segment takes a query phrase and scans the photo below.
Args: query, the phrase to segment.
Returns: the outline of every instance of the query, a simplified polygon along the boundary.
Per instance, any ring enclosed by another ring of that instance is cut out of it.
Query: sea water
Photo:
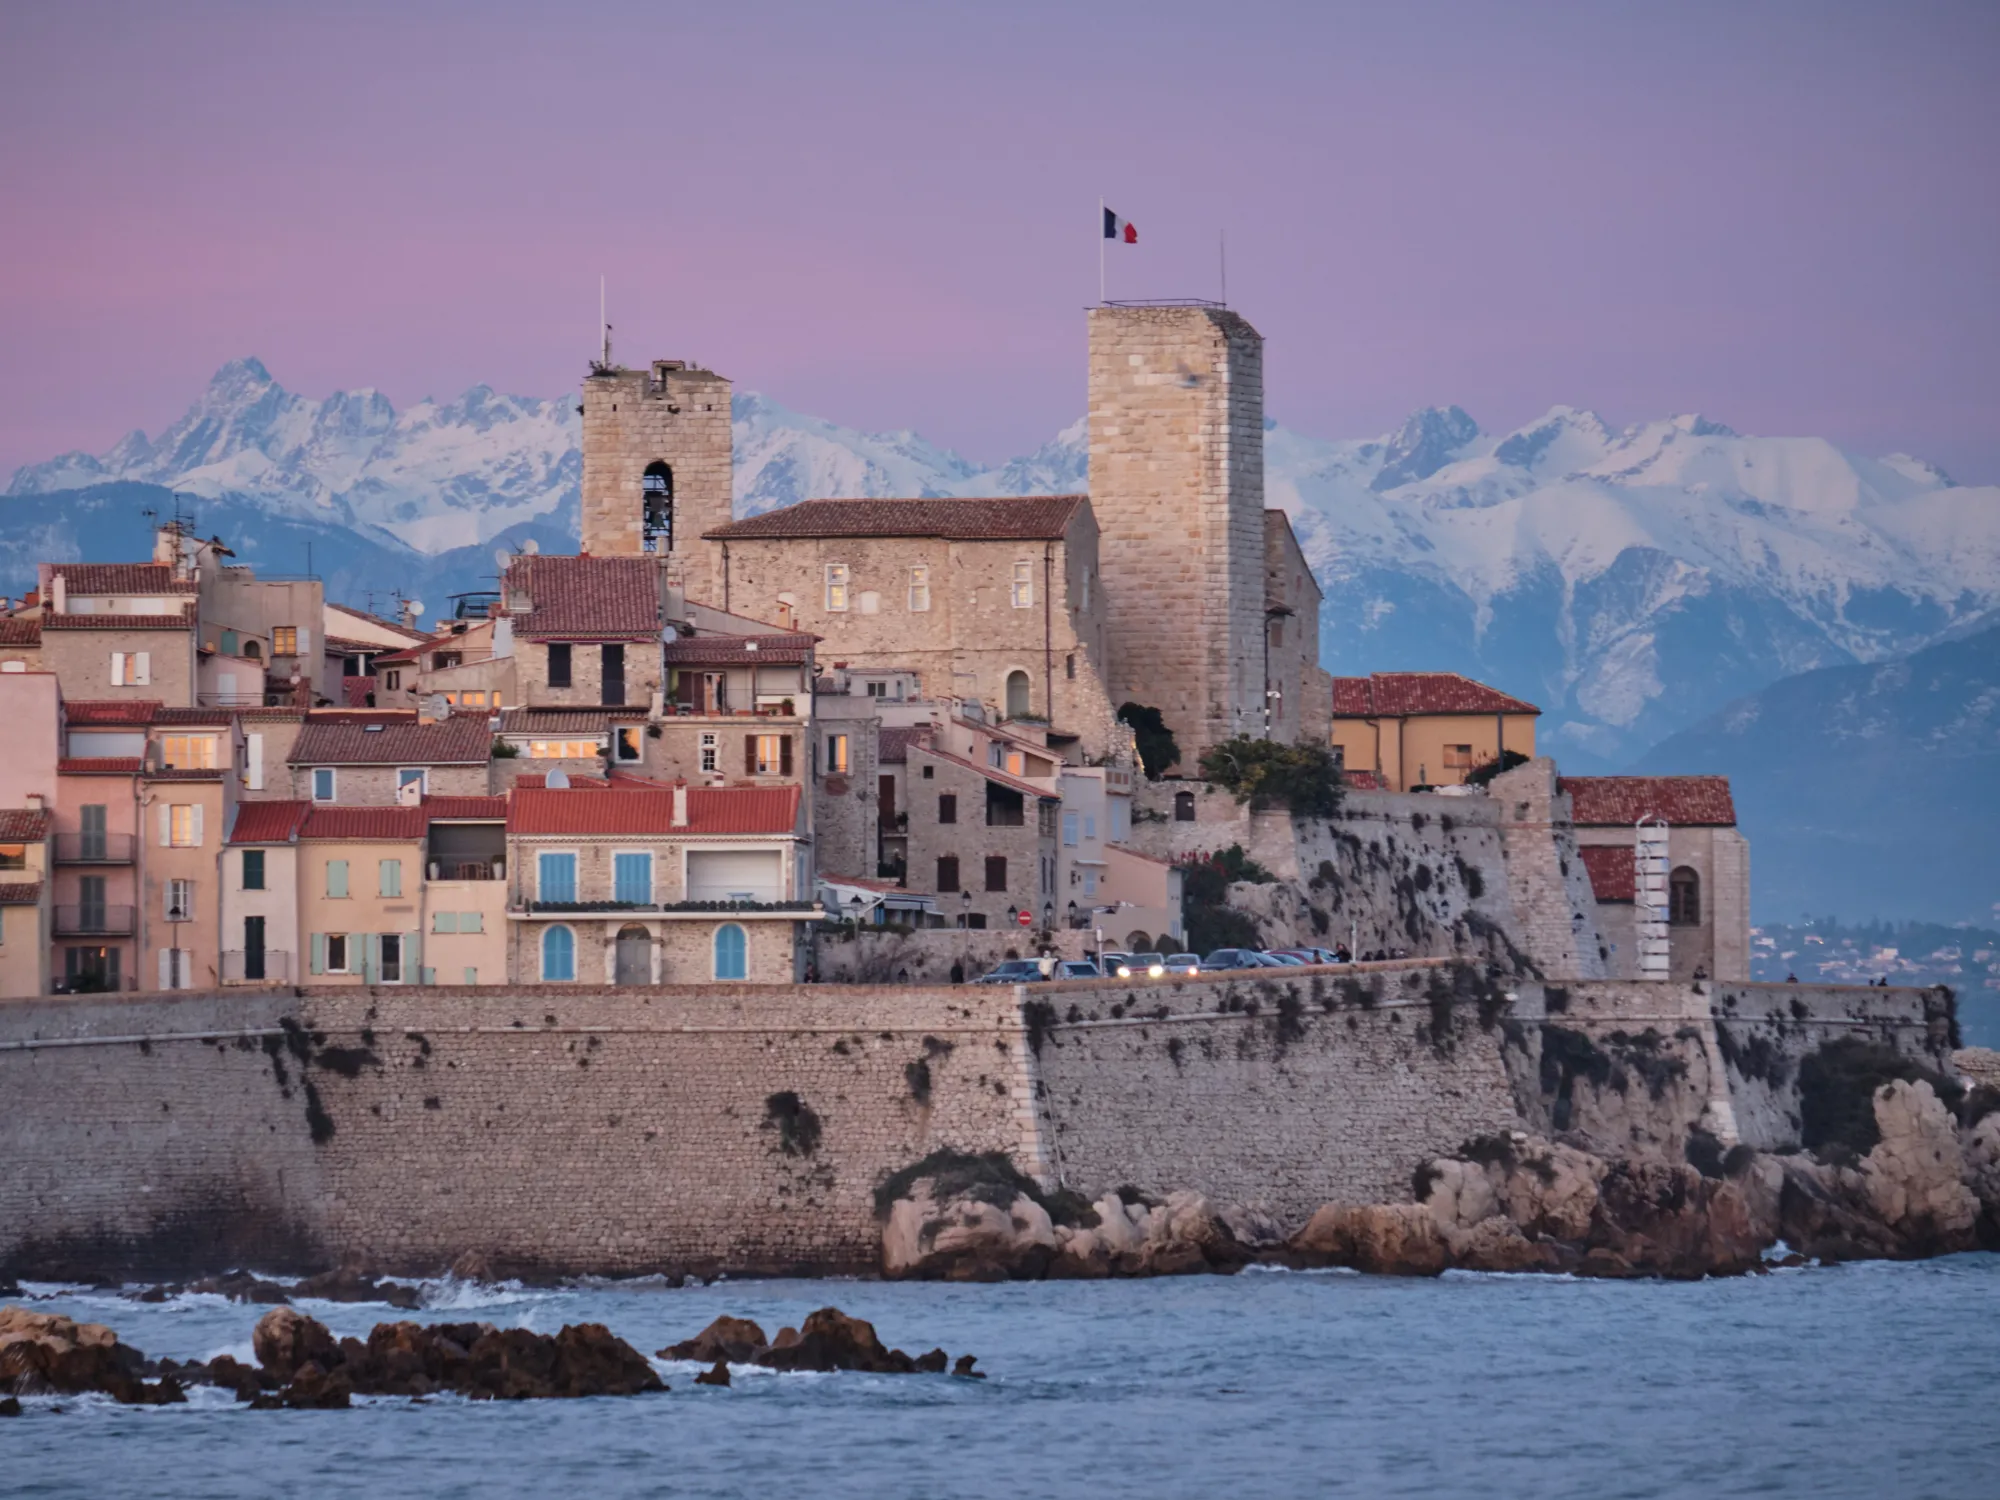
[[[1253,1270],[1234,1277],[966,1286],[754,1279],[672,1289],[651,1280],[553,1289],[431,1283],[417,1315],[374,1305],[299,1304],[339,1334],[363,1335],[380,1319],[478,1320],[551,1332],[568,1322],[601,1321],[648,1355],[725,1313],[757,1319],[769,1334],[827,1304],[872,1321],[888,1344],[975,1354],[988,1377],[775,1374],[738,1368],[733,1389],[695,1387],[696,1366],[657,1360],[670,1394],[513,1404],[372,1399],[344,1412],[253,1412],[213,1389],[165,1409],[120,1408],[98,1398],[31,1399],[22,1419],[0,1421],[0,1493],[10,1497],[459,1496],[971,1497],[1626,1496],[2000,1497],[2000,1255],[1967,1255],[1914,1264],[1862,1263],[1692,1284],[1453,1274],[1431,1281]],[[249,1357],[258,1308],[198,1295],[145,1305],[110,1292],[30,1286],[36,1308],[106,1323],[155,1358]]]

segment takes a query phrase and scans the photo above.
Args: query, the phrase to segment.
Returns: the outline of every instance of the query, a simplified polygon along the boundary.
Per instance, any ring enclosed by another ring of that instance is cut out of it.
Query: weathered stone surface
[[[0,1392],[7,1395],[100,1392],[125,1405],[162,1405],[185,1400],[179,1381],[171,1375],[150,1382],[143,1378],[147,1367],[142,1353],[119,1342],[110,1327],[93,1323],[78,1323],[62,1315],[38,1313],[14,1306],[0,1307]]]
[[[927,1178],[914,1184],[911,1195],[892,1204],[883,1232],[882,1266],[886,1276],[957,1280],[997,1280],[1040,1275],[1054,1257],[1058,1241],[1047,1211],[1023,1194],[1003,1206],[969,1194],[938,1203],[932,1196],[932,1184]]]
[[[253,1350],[260,1365],[278,1379],[289,1380],[297,1369],[308,1362],[338,1363],[338,1346],[324,1325],[290,1307],[274,1308],[260,1319],[253,1333]]]
[[[1322,1207],[1288,1244],[1289,1256],[1296,1265],[1343,1266],[1378,1274],[1433,1276],[1443,1272],[1449,1261],[1449,1247],[1432,1214],[1422,1205],[1388,1204],[1380,1205],[1329,1205]]]
[[[1880,1140],[1856,1166],[1817,1163],[1805,1157],[1785,1161],[1781,1211],[1783,1237],[1799,1251],[1821,1259],[1913,1258],[1969,1249],[1975,1245],[1983,1203],[1966,1179],[1981,1180],[1980,1167],[1968,1163],[1955,1122],[1928,1083],[1897,1080],[1877,1088],[1872,1102]]]
[[[793,1343],[764,1350],[754,1361],[759,1365],[783,1371],[815,1371],[856,1370],[883,1373],[910,1373],[916,1370],[915,1360],[901,1351],[883,1347],[872,1325],[828,1306],[808,1316]]]
[[[751,1320],[724,1315],[717,1318],[696,1336],[659,1350],[658,1358],[707,1362],[750,1362],[770,1344],[760,1325]]]

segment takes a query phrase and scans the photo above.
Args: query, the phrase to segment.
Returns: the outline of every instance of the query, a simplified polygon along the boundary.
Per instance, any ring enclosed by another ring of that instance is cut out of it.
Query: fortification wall
[[[1007,1151],[1036,1166],[1024,1040],[1012,990],[801,987],[581,995],[569,990],[355,991],[46,1000],[0,1007],[0,1270],[74,1273],[326,1265],[354,1253],[387,1270],[435,1272],[472,1251],[497,1270],[638,1272],[682,1266],[871,1266],[877,1251],[872,1195],[881,1177],[940,1146]]]
[[[1475,1136],[1520,1124],[1502,1055],[1504,997],[1461,968],[1405,966],[1380,972],[1298,971],[1295,978],[1254,979],[1225,974],[1139,987],[1036,987],[1044,1024],[1029,1028],[1041,1082],[1039,1100],[1050,1165],[1063,1184],[1093,1198],[1127,1183],[1157,1194],[1191,1186],[1222,1202],[1258,1203],[1294,1229],[1324,1202],[1409,1202],[1415,1167]]]

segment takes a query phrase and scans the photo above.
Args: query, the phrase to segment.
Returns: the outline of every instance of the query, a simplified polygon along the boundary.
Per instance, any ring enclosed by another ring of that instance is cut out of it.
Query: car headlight
[[[1163,965],[1149,965],[1148,972],[1148,977],[1162,977],[1165,971]]]
[[[1117,977],[1124,978],[1131,978],[1131,971],[1128,965],[1121,964],[1116,967]]]

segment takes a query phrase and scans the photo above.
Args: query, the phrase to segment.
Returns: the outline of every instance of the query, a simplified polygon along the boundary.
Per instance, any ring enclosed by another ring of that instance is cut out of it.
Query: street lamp
[[[1045,931],[1052,931],[1055,912],[1052,901],[1045,901],[1043,912],[1043,927]]]
[[[862,914],[863,900],[858,892],[850,897],[849,904],[851,908],[851,919],[858,928]]]
[[[968,891],[961,891],[962,908],[958,925],[963,929],[969,929],[969,917],[973,902],[972,894]]]

